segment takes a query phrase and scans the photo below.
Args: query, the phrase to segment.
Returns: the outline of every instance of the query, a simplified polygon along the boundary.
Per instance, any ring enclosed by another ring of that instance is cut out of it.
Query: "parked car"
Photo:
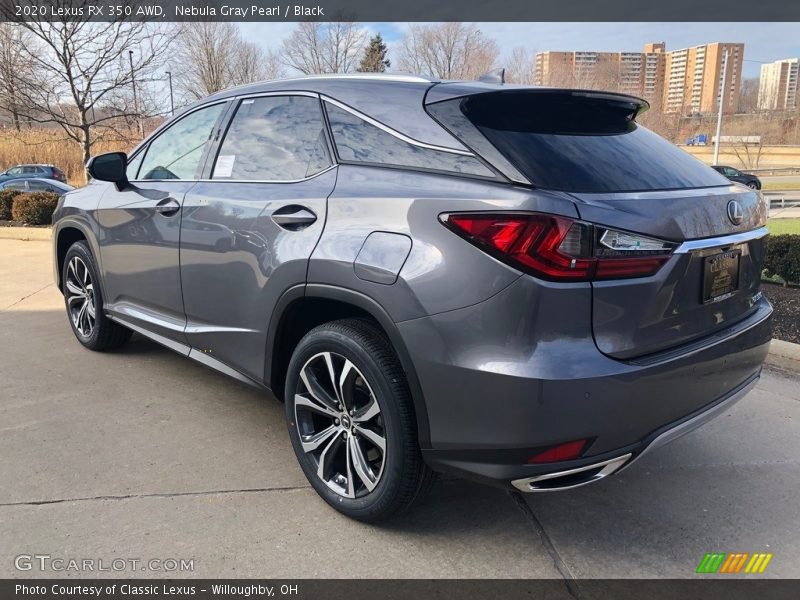
[[[761,180],[755,175],[743,172],[729,166],[720,166],[716,165],[711,167],[729,180],[746,185],[752,189],[759,190],[761,189]]]
[[[56,193],[62,196],[66,193],[75,189],[74,187],[56,180],[44,178],[21,178],[0,182],[0,189],[14,189],[26,192],[43,191]]]
[[[66,182],[65,174],[58,168],[52,165],[46,164],[28,164],[24,165],[18,165],[8,169],[0,174],[0,182],[21,178],[44,178],[51,179],[62,182]]]
[[[384,518],[412,504],[429,487],[435,472],[449,472],[523,492],[554,491],[592,483],[631,465],[637,458],[726,410],[757,383],[771,336],[771,306],[759,289],[764,251],[765,209],[758,194],[733,183],[634,121],[647,102],[623,94],[443,81],[415,77],[350,75],[303,78],[246,85],[211,95],[166,122],[129,155],[115,152],[94,157],[87,166],[93,182],[66,195],[54,218],[55,275],[76,340],[93,351],[118,347],[135,331],[222,373],[282,398],[291,442],[310,485],[336,510],[363,521]]]

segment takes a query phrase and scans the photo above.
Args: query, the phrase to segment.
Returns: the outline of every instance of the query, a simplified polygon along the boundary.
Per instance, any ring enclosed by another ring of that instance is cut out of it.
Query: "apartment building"
[[[644,52],[605,52],[583,51],[565,52],[551,51],[536,54],[535,73],[535,84],[556,87],[568,87],[613,90],[653,99],[661,96],[663,89],[663,78],[665,61],[664,44],[648,44]]]
[[[716,112],[721,91],[726,84],[725,113],[738,111],[744,48],[742,43],[715,43],[667,52],[664,42],[646,44],[642,52],[596,52],[586,51],[564,52],[544,52],[536,54],[535,81],[537,85],[560,87],[581,87],[625,92],[646,98],[656,107],[668,112],[696,113]],[[723,58],[727,49],[728,55],[726,82],[721,82]]]
[[[793,110],[797,108],[800,100],[798,96],[798,80],[800,76],[800,58],[780,60],[761,66],[758,99],[758,110]]]
[[[666,58],[663,107],[665,112],[679,112],[683,114],[706,113],[716,113],[719,107],[719,98],[725,85],[725,105],[722,110],[726,114],[738,112],[744,51],[744,45],[740,43],[725,43],[717,42],[668,52]],[[722,68],[727,55],[727,69]],[[722,81],[722,71],[725,70],[725,82]]]

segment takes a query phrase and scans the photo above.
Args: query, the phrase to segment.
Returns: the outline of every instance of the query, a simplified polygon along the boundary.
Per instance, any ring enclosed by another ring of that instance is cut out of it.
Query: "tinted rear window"
[[[728,180],[669,142],[633,121],[639,106],[629,101],[563,92],[554,93],[517,91],[481,94],[451,101],[459,104],[460,119],[466,117],[495,148],[536,186],[550,189],[579,192],[621,192],[706,187],[728,185]],[[458,124],[453,122],[455,111],[437,110],[437,105],[430,105],[430,112],[457,135]]]

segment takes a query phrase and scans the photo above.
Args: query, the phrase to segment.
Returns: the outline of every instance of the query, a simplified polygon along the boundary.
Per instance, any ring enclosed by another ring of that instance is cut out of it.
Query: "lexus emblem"
[[[740,225],[743,220],[743,210],[741,205],[735,200],[731,200],[727,205],[727,215],[731,222],[735,225]]]

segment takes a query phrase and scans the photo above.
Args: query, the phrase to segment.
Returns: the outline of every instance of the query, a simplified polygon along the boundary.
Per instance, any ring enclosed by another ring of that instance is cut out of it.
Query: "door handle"
[[[317,216],[307,208],[296,205],[290,205],[277,209],[271,216],[272,220],[281,227],[292,231],[296,231],[309,226],[317,220]]]
[[[173,198],[166,198],[157,203],[155,207],[155,211],[163,216],[170,216],[178,212],[181,207],[179,202]]]

